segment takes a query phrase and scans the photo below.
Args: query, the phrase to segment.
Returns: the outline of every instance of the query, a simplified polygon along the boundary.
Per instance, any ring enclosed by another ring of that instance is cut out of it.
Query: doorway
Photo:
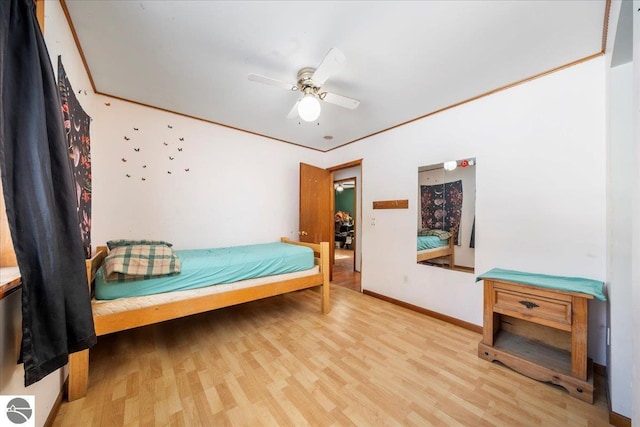
[[[350,258],[352,262],[353,270],[355,270],[356,223],[355,225],[356,203],[356,178],[352,177],[346,179],[334,180],[334,228],[335,260]]]
[[[361,207],[361,168],[360,161],[328,168],[333,173],[334,207],[334,260],[333,269],[334,275],[331,283],[361,292],[360,270],[361,262]]]

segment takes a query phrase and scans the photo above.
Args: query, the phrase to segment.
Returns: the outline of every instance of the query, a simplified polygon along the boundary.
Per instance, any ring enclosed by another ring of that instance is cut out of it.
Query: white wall
[[[609,123],[608,208],[608,243],[607,282],[609,299],[610,341],[608,364],[609,384],[613,412],[627,416],[631,415],[632,390],[630,373],[632,368],[632,342],[629,338],[632,330],[632,270],[632,236],[630,232],[632,228],[632,204],[634,164],[633,151],[633,63],[612,67],[609,73]]]
[[[640,425],[640,309],[640,265],[638,261],[640,257],[640,170],[636,167],[634,171],[633,184],[633,196],[632,259],[632,304],[635,308],[633,312],[633,325],[632,330],[633,352],[632,387],[633,391],[632,412],[632,424],[636,426]],[[638,10],[640,9],[640,0],[634,0],[633,7],[633,89],[634,159],[636,165],[640,164],[640,18]]]
[[[610,343],[607,363],[612,412],[631,418],[633,411],[633,399],[637,400],[640,395],[633,396],[633,372],[638,369],[633,364],[633,336],[637,336],[633,322],[633,293],[634,269],[637,264],[637,252],[634,256],[634,244],[637,245],[637,224],[638,212],[633,210],[638,192],[634,154],[634,117],[634,73],[631,26],[633,13],[633,5],[619,0],[613,0],[610,9],[606,51],[608,98],[608,117],[607,228],[608,259],[607,264],[607,284],[609,296],[609,311]]]
[[[297,239],[299,194],[299,162],[319,164],[322,153],[168,113],[112,99],[106,100],[111,106],[102,105],[92,125],[93,189],[93,243],[100,244],[113,238],[146,238],[171,241],[178,249],[211,247],[276,241],[281,235]]]
[[[109,239],[130,238],[160,239],[172,242],[177,249],[212,247],[276,241],[282,236],[298,239],[299,162],[320,164],[323,153],[276,141],[201,121],[94,94],[58,2],[47,2],[46,34],[50,55],[54,60],[61,54],[66,71],[82,106],[93,119],[91,125],[92,185],[92,246],[103,245]]]
[[[476,157],[476,274],[497,267],[557,275],[580,276],[604,281],[606,261],[605,134],[605,60],[598,58],[478,100],[329,152],[326,164],[337,164],[359,158],[363,158],[363,251],[362,280],[363,288],[404,301],[478,325],[482,325],[482,287],[471,274],[421,266],[415,263],[415,236],[418,166],[439,163],[452,159]],[[590,306],[589,354],[596,363],[605,364],[605,303],[593,302]],[[371,210],[373,200],[409,199],[409,210]]]
[[[1,369],[0,380],[0,395],[35,395],[35,426],[43,426],[60,392],[66,376],[64,369],[60,369],[51,374],[40,381],[28,387],[24,387],[24,373],[23,364],[17,364],[20,351],[21,331],[21,291],[19,290],[0,300],[0,365]]]

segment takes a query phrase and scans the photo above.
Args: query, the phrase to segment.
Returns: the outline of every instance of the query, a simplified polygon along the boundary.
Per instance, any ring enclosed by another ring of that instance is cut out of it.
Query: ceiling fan
[[[346,59],[343,53],[335,47],[330,50],[317,68],[307,67],[303,68],[297,73],[297,84],[292,84],[268,77],[252,73],[247,76],[249,80],[274,86],[283,88],[288,90],[301,92],[303,95],[295,104],[287,116],[287,118],[292,118],[299,117],[305,121],[314,121],[319,117],[321,109],[320,101],[326,102],[343,107],[351,109],[359,107],[360,101],[355,99],[323,91],[322,87],[328,79],[340,66]]]

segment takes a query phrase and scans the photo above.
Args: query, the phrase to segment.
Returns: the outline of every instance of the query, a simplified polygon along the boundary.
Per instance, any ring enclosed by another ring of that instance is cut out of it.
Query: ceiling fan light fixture
[[[299,101],[298,106],[298,114],[302,120],[309,122],[315,121],[319,117],[321,110],[320,102],[314,95],[309,93],[310,94],[305,94],[303,98]]]

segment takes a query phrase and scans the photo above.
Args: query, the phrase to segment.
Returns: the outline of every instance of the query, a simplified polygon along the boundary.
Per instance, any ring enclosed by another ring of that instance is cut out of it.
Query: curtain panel
[[[68,363],[69,353],[87,349],[96,342],[84,261],[84,252],[78,224],[76,197],[66,141],[60,99],[51,63],[36,17],[34,0],[2,0],[0,4],[0,168],[8,221],[22,279],[22,338],[20,358],[24,365],[26,387]]]

